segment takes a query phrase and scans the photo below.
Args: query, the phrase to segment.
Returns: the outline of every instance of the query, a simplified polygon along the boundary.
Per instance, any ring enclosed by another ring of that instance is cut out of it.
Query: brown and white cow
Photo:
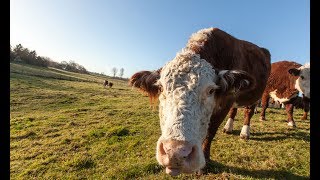
[[[282,62],[271,63],[271,72],[269,77],[268,82],[262,97],[261,102],[262,111],[261,112],[260,119],[261,121],[265,120],[265,113],[266,109],[269,105],[270,100],[280,104],[280,105],[285,104],[286,109],[288,116],[288,125],[295,127],[295,123],[293,119],[293,108],[295,107],[304,109],[304,113],[301,119],[303,120],[307,119],[307,114],[309,110],[310,98],[310,64],[303,65],[297,63],[289,61],[280,61]],[[231,133],[233,129],[233,125],[235,117],[237,113],[237,107],[232,107],[229,112],[227,122],[224,127],[223,132],[227,133]],[[248,139],[250,134],[249,129],[247,132],[243,132],[243,128],[240,134],[246,134],[246,138]],[[303,97],[299,97],[297,93],[301,92]],[[260,102],[258,100],[257,104]],[[250,124],[250,118],[249,121]]]
[[[109,86],[109,88],[112,88],[113,84],[114,83],[107,81],[109,80],[104,80],[104,84],[103,85],[105,88]]]
[[[104,87],[108,86],[108,80],[104,80],[104,84],[103,85]]]
[[[161,131],[162,133],[158,140],[156,148],[156,158],[160,165],[166,167],[166,173],[173,175],[177,175],[181,173],[190,173],[198,171],[210,160],[210,146],[218,128],[226,116],[229,110],[233,106],[248,106],[246,119],[250,119],[253,114],[254,106],[252,106],[261,96],[265,88],[268,77],[270,73],[270,54],[268,50],[246,41],[238,39],[217,28],[207,28],[194,33],[190,38],[185,48],[176,54],[175,58],[156,71],[142,71],[134,74],[130,79],[130,84],[149,94],[151,97],[159,99],[159,114]],[[245,124],[244,128],[248,129],[250,124]]]
[[[302,119],[306,119],[309,110],[310,94],[310,64],[308,63],[303,66],[302,65],[292,61],[280,61],[271,64],[271,72],[268,81],[267,85],[261,99],[262,109],[260,116],[260,120],[265,120],[265,113],[270,97],[279,102],[284,104],[285,106],[288,118],[288,125],[294,127],[296,126],[293,117],[293,111],[294,105],[298,105],[299,101],[299,97],[298,96],[299,92],[302,93],[302,100],[304,112]]]

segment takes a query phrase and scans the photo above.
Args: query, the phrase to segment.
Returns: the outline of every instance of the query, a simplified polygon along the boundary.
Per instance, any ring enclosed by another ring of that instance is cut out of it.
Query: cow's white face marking
[[[298,68],[300,71],[300,73],[298,79],[297,79],[295,84],[295,88],[305,95],[306,97],[310,98],[310,64],[308,63]]]
[[[199,150],[197,156],[200,158],[195,170],[202,168],[205,164],[204,154],[201,150],[201,145],[206,135],[211,115],[215,106],[215,91],[219,88],[215,82],[218,80],[218,76],[212,66],[205,59],[200,59],[199,55],[187,50],[183,50],[182,52],[178,53],[176,57],[162,68],[160,78],[157,83],[161,87],[162,91],[159,97],[159,113],[161,130],[162,134],[158,141],[158,145],[161,141],[169,140],[186,141],[196,146]]]
[[[210,64],[202,58],[201,60],[199,56],[188,51],[184,51],[177,55],[175,59],[170,62],[163,67],[158,84],[162,86],[162,91],[159,97],[160,102],[159,107],[160,124],[162,132],[162,137],[165,139],[173,139],[181,141],[196,142],[204,139],[215,103],[214,102],[214,91],[219,88],[216,84],[218,77]]]

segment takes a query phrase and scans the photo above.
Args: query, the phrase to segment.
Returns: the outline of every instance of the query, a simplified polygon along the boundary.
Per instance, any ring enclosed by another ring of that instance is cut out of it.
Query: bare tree
[[[119,74],[120,78],[121,76],[121,79],[124,73],[124,68],[121,68]]]
[[[11,44],[10,46],[10,62],[12,62],[15,58],[16,57],[15,52],[14,54]]]
[[[111,71],[113,75],[114,78],[116,74],[117,74],[118,70],[116,67],[115,68],[114,66],[111,70]]]

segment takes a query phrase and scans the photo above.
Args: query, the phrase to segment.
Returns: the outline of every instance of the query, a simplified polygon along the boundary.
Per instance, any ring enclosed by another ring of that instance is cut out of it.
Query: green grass
[[[174,178],[165,174],[163,168],[157,164],[155,157],[155,146],[160,133],[157,110],[152,110],[149,103],[149,98],[128,86],[126,81],[120,80],[112,80],[115,85],[111,88],[102,88],[104,78],[97,76],[86,75],[30,66],[11,64],[10,86],[10,179],[309,179],[310,163],[310,120],[299,120],[302,115],[302,110],[295,110],[296,129],[289,128],[285,123],[286,115],[284,110],[268,108],[266,114],[267,122],[258,122],[259,114],[254,114],[251,125],[251,139],[247,141],[242,140],[238,137],[242,126],[243,111],[239,108],[234,127],[234,132],[228,135],[221,132],[225,122],[221,126],[211,146],[211,154],[210,173],[202,176],[190,175],[180,175]]]

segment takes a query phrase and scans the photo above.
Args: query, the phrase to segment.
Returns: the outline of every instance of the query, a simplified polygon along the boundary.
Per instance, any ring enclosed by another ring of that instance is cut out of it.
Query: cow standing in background
[[[104,87],[108,86],[108,82],[109,81],[105,80],[103,86],[104,84]]]
[[[104,83],[104,87],[108,87],[109,85],[110,89],[113,85],[113,83],[108,81],[109,80],[105,80]]]
[[[108,85],[111,89],[113,85],[113,83],[111,82],[109,82]]]
[[[281,108],[283,104],[286,109],[288,117],[287,121],[289,126],[296,127],[295,123],[293,119],[293,110],[294,106],[299,107],[303,107],[304,113],[301,119],[303,120],[307,119],[307,114],[309,110],[310,96],[310,64],[303,65],[290,61],[279,61],[271,64],[271,72],[268,81],[267,85],[260,101],[262,109],[260,115],[260,120],[263,121],[265,120],[265,113],[266,109],[269,105],[270,97],[274,103],[279,103]],[[229,117],[225,126],[222,132],[228,133],[232,133],[233,127],[234,119],[237,113],[237,107],[232,107],[229,112]],[[298,96],[299,92],[302,93],[302,98]]]
[[[262,96],[262,108],[260,116],[260,120],[265,120],[265,111],[268,106],[269,98],[273,98],[274,100],[279,102],[285,105],[286,112],[288,117],[287,121],[289,126],[296,127],[293,117],[293,109],[295,104],[299,102],[298,92],[302,93],[302,101],[304,112],[302,119],[307,119],[307,114],[309,110],[310,94],[310,64],[302,65],[295,62],[289,61],[280,61],[271,64],[271,71],[266,88]]]
[[[243,127],[240,136],[245,139],[249,136],[250,120],[254,112],[255,104],[260,98],[265,88],[270,72],[270,54],[268,50],[246,41],[238,39],[217,28],[209,28],[198,31],[191,36],[186,46],[182,51],[177,53],[174,59],[169,62],[158,71],[143,71],[135,73],[130,79],[130,85],[138,88],[159,99],[159,114],[161,131],[162,133],[157,142],[156,155],[157,160],[162,166],[166,167],[166,173],[173,175],[177,175],[181,173],[190,173],[201,170],[210,159],[210,146],[218,128],[226,116],[229,110],[232,106],[239,107],[245,107],[245,118]]]

